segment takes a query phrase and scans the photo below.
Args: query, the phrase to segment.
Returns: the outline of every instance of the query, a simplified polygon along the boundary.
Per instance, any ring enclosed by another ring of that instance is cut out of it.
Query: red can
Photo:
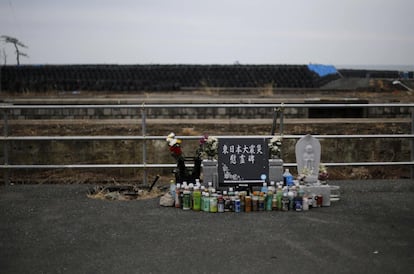
[[[321,195],[317,195],[315,198],[317,202],[317,207],[322,207],[323,201],[323,196]]]

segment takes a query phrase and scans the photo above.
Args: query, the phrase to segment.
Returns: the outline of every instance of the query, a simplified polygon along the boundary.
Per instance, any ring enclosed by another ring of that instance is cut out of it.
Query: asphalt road
[[[414,273],[414,181],[344,181],[332,183],[342,187],[342,199],[331,206],[300,213],[294,212],[234,213],[214,214],[198,212],[187,212],[172,208],[160,208],[157,199],[142,201],[109,201],[93,200],[86,197],[87,185],[17,185],[0,188],[0,273],[319,273]]]

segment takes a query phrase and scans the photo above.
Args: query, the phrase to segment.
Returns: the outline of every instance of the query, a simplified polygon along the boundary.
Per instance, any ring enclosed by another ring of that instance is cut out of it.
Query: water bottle
[[[181,208],[181,199],[180,195],[181,193],[180,188],[181,186],[178,182],[175,189],[176,193],[175,194],[175,207],[177,208]]]
[[[262,192],[266,194],[267,194],[268,190],[267,183],[265,182],[263,182],[263,187],[262,185],[261,192]]]
[[[269,185],[268,190],[274,192],[272,193],[276,193],[276,191],[275,182],[273,181],[270,182],[270,187]]]
[[[292,186],[294,184],[293,180],[293,176],[289,171],[289,169],[285,169],[285,171],[283,175],[284,183],[284,185],[288,186]]]
[[[175,200],[176,188],[176,186],[173,179],[172,181],[171,179],[170,184],[170,193],[173,199]]]

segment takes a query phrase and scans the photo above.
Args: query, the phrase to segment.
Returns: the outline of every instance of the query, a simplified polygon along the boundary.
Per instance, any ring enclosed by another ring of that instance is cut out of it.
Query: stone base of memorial
[[[218,187],[218,161],[214,160],[204,160],[202,161],[203,177],[203,181],[204,185],[207,185],[209,181],[213,183],[213,187],[217,189]]]
[[[271,181],[278,182],[283,181],[283,171],[284,173],[283,166],[283,160],[279,159],[269,159],[269,181]]]

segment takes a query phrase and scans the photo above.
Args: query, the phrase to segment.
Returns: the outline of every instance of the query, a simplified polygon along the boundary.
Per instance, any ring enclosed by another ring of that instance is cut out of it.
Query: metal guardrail
[[[166,136],[146,136],[146,110],[153,108],[269,108],[280,110],[280,133],[284,139],[299,139],[303,135],[283,135],[283,108],[333,108],[346,107],[350,108],[373,107],[403,107],[414,108],[414,103],[370,104],[292,104],[281,104],[154,104],[148,105],[144,104],[118,105],[114,104],[102,105],[14,105],[6,104],[0,105],[0,109],[3,114],[3,134],[0,139],[3,143],[3,153],[4,163],[0,165],[0,169],[4,170],[4,181],[7,185],[9,181],[8,171],[12,169],[71,169],[94,168],[142,168],[144,172],[143,178],[144,184],[147,180],[147,168],[168,168],[175,167],[175,164],[153,164],[147,163],[147,151],[146,140],[164,140]],[[8,136],[8,111],[14,109],[98,109],[100,108],[136,108],[141,109],[141,119],[142,131],[141,136]],[[9,164],[9,152],[8,143],[11,141],[36,141],[100,140],[143,140],[142,164],[81,164],[59,165],[52,164],[42,165],[13,165]],[[412,111],[411,134],[387,134],[333,135],[313,135],[319,139],[354,139],[387,138],[411,139],[411,161],[395,162],[362,162],[324,163],[328,166],[411,166],[411,178],[414,178],[414,111]],[[247,136],[216,136],[223,138],[235,137],[240,138],[250,138],[254,137],[265,138],[272,138],[272,135],[251,135]],[[179,138],[188,140],[201,138],[199,136],[179,136]],[[295,167],[296,163],[283,163],[288,167]]]

